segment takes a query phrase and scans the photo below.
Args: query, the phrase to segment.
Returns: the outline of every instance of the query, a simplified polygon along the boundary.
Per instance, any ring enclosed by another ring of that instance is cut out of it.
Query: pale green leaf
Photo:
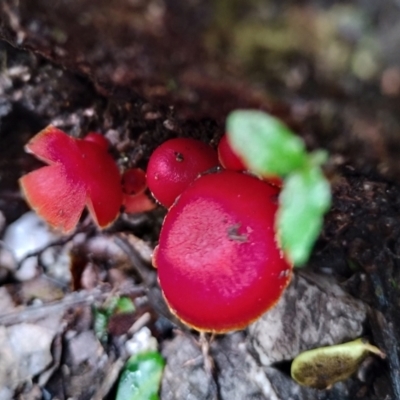
[[[285,179],[282,191],[279,200],[279,209],[277,219],[277,229],[279,242],[282,248],[292,262],[297,266],[303,265],[308,259],[316,239],[317,239],[323,223],[323,215],[329,209],[331,200],[330,187],[326,179],[323,175],[319,167],[311,166],[302,170],[293,172]]]
[[[305,151],[303,141],[298,137],[285,125],[278,119],[260,111],[248,110],[239,110],[231,113],[227,119],[227,129],[228,139],[233,149],[244,161],[251,171],[261,175],[273,175],[284,176],[293,171],[306,165],[308,157]]]

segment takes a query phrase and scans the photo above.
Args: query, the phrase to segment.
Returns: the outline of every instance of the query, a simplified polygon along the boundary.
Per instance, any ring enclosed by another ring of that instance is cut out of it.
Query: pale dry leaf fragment
[[[347,379],[357,371],[360,365],[370,353],[375,354],[384,359],[385,355],[381,350],[362,339],[357,339],[347,343],[337,345],[318,348],[306,351],[297,356],[293,361],[291,368],[291,375],[294,380],[303,386],[307,386],[319,389],[325,389],[340,381]]]

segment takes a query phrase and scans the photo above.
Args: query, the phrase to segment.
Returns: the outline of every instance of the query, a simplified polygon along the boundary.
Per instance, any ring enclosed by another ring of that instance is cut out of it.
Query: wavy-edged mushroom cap
[[[153,263],[158,269],[159,282],[166,300],[172,312],[188,325],[200,331],[223,332],[244,328],[275,304],[290,281],[292,268],[276,244],[274,226],[277,205],[278,189],[250,175],[232,171],[223,171],[218,173],[201,176],[183,193],[169,211],[164,221],[160,235],[159,242],[154,254]]]
[[[85,205],[99,227],[104,228],[113,222],[118,216],[122,201],[122,192],[118,167],[112,157],[99,145],[90,141],[75,139],[53,126],[49,126],[34,136],[26,146],[26,151],[34,155],[49,165],[24,175],[19,181],[27,202],[49,224],[65,233],[71,232],[78,222]]]
[[[215,150],[203,142],[189,138],[175,138],[162,143],[152,154],[149,161],[147,169],[147,183],[149,188],[156,200],[164,206],[168,208],[172,205],[175,200],[195,179],[200,174],[218,165],[218,157]]]
[[[80,140],[76,140],[82,155],[83,163],[82,167],[78,176],[86,182],[86,194],[87,192],[86,204],[91,215],[99,227],[104,228],[108,226],[118,217],[122,201],[122,191],[119,170],[115,161],[112,157],[99,146],[88,141]]]

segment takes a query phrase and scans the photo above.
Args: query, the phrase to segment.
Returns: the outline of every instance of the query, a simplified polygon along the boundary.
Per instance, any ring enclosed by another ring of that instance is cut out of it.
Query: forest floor
[[[77,138],[90,131],[102,131],[111,143],[113,156],[121,168],[133,166],[145,168],[151,152],[166,139],[178,136],[197,138],[215,147],[224,131],[222,124],[210,118],[198,120],[177,118],[173,107],[157,106],[121,93],[111,96],[101,94],[87,77],[74,73],[28,51],[18,50],[5,42],[0,42],[0,360],[0,399],[114,399],[120,373],[129,355],[141,349],[157,348],[167,360],[160,391],[162,400],[325,399],[400,399],[398,339],[400,335],[400,239],[399,121],[400,71],[395,68],[385,69],[380,79],[357,85],[351,78],[347,95],[341,89],[349,76],[344,74],[340,83],[314,88],[312,82],[305,84],[303,91],[285,99],[301,135],[309,148],[326,148],[331,154],[325,170],[332,186],[333,204],[325,219],[324,227],[306,270],[295,273],[295,278],[276,309],[245,330],[211,339],[209,353],[214,365],[212,374],[207,370],[198,335],[177,322],[164,304],[151,263],[151,257],[165,213],[161,206],[149,213],[122,216],[106,231],[98,231],[84,214],[75,233],[67,237],[52,231],[29,210],[20,192],[17,179],[41,164],[23,151],[25,143],[50,122]],[[362,335],[388,355],[386,359],[369,358],[356,375],[328,390],[318,390],[301,387],[289,378],[290,360],[304,349],[347,341]],[[122,297],[131,299],[136,310],[104,317],[113,301]],[[294,70],[292,84],[298,78]],[[272,324],[277,331],[270,333]]]

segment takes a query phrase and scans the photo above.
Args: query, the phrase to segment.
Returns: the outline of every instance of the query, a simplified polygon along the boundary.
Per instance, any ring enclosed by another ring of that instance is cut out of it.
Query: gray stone
[[[341,343],[359,337],[362,333],[367,311],[365,304],[357,300],[346,293],[336,284],[314,275],[302,276],[295,274],[291,283],[276,306],[265,314],[248,328],[250,349],[254,349],[262,365],[268,366],[276,362],[292,359],[302,351],[317,347]]]

